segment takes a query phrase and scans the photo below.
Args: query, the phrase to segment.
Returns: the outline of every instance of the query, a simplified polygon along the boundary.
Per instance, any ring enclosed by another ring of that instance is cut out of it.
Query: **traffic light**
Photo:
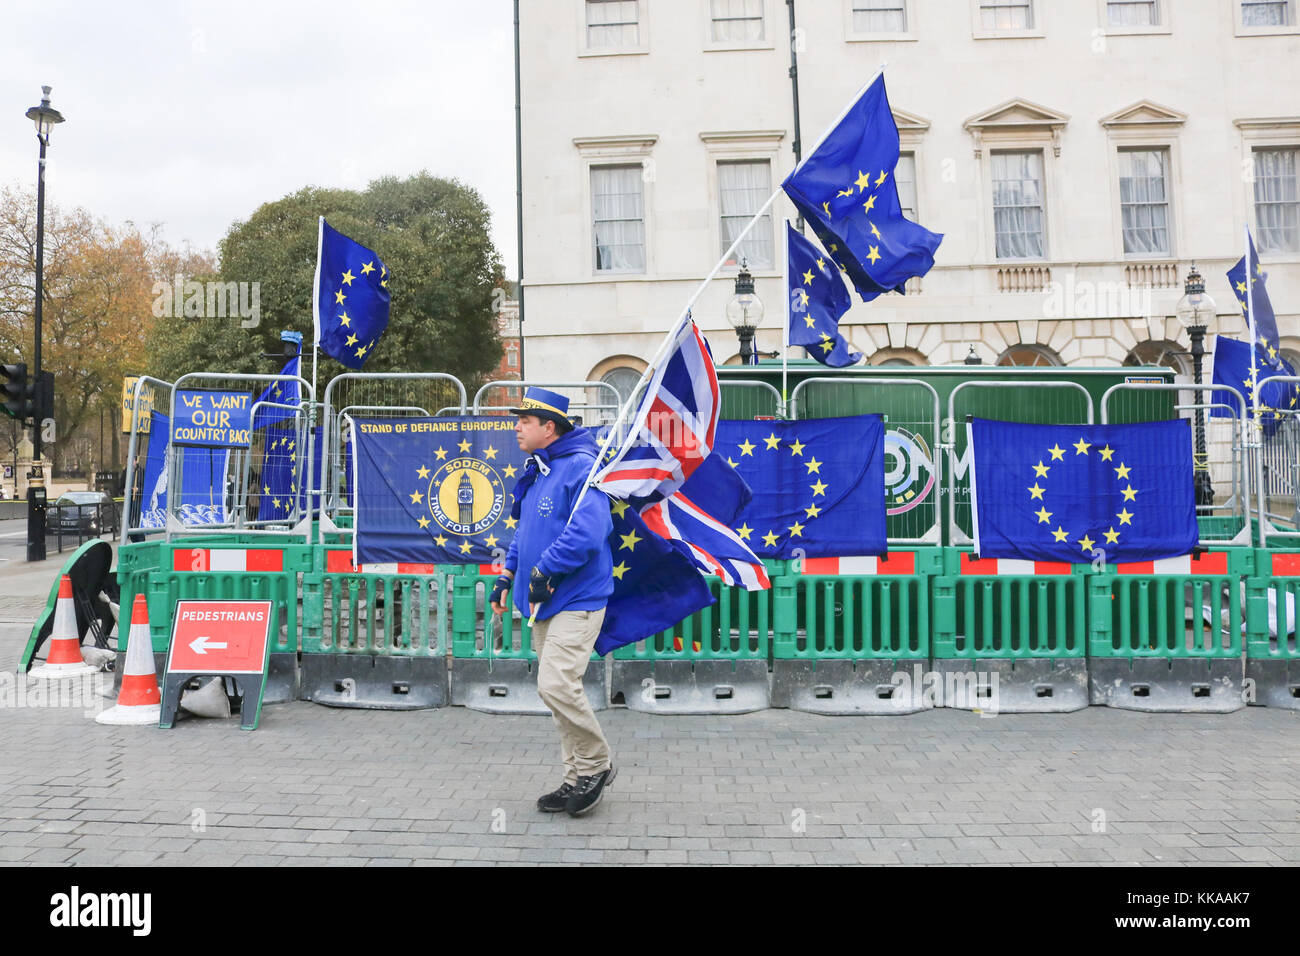
[[[28,380],[26,363],[19,363],[0,366],[3,376],[3,410],[9,417],[24,421],[32,417],[34,413],[33,390]]]

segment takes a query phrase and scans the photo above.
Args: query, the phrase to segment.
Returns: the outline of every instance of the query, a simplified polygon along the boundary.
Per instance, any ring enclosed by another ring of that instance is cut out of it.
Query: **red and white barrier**
[[[908,575],[915,574],[915,552],[898,552],[877,556],[847,556],[823,558],[803,558],[801,566],[801,574],[808,575]]]
[[[1121,563],[1117,565],[1117,573],[1128,575],[1193,575],[1198,574],[1223,575],[1228,573],[1227,553],[1221,552],[1210,552],[1197,555],[1186,555],[1143,562]]]
[[[1007,576],[1070,575],[1074,566],[1072,563],[993,558],[977,559],[966,553],[961,553],[960,570],[961,575]]]
[[[173,552],[173,570],[187,572],[281,572],[284,567],[284,551],[272,549],[178,549]]]

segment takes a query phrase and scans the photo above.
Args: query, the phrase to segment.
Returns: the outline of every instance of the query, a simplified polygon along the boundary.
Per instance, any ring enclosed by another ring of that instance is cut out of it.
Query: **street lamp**
[[[1185,282],[1184,294],[1175,307],[1176,317],[1186,328],[1190,337],[1193,362],[1194,385],[1202,385],[1202,363],[1205,352],[1204,340],[1210,325],[1216,314],[1216,307],[1212,298],[1206,294],[1204,282],[1193,261]],[[1210,511],[1214,497],[1208,465],[1202,393],[1198,388],[1195,413],[1194,485],[1197,511],[1205,514]]]
[[[740,356],[743,365],[757,364],[757,356],[753,347],[755,331],[762,321],[764,313],[764,305],[755,292],[753,278],[747,268],[747,261],[742,259],[741,268],[735,280],[735,293],[726,308],[726,315],[729,322],[737,332],[740,343]]]
[[[64,117],[50,105],[51,86],[42,86],[43,97],[40,104],[27,110],[25,116],[35,124],[39,144],[36,263],[34,321],[34,373],[31,380],[39,390],[42,379],[43,236],[46,151],[52,126],[64,122]],[[34,419],[33,439],[33,466],[28,489],[28,528],[27,561],[39,561],[45,558],[45,491],[41,464],[43,415],[52,414],[52,409],[46,409],[38,402]]]

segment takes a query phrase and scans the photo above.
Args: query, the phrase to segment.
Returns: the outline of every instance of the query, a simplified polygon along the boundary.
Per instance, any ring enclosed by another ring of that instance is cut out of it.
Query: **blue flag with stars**
[[[723,457],[751,488],[752,498],[733,520],[732,528],[761,558],[824,557],[881,554],[887,551],[883,420],[876,414],[853,417],[781,421],[719,420],[714,454]]]
[[[1268,352],[1270,357],[1276,359],[1279,345],[1279,333],[1274,311],[1265,286],[1266,274],[1262,272],[1253,241],[1248,235],[1249,264],[1244,256],[1228,271],[1227,276],[1250,329],[1252,304],[1256,343]],[[1248,297],[1248,277],[1250,285]]]
[[[934,253],[944,237],[904,218],[893,173],[900,156],[899,134],[890,109],[883,74],[864,91],[820,145],[786,179],[782,186],[832,257],[848,275],[864,302],[890,290],[902,293],[907,279],[925,274],[934,265]]]
[[[352,434],[355,504],[354,562],[358,563],[397,563],[454,564],[497,563],[503,560],[518,521],[511,517],[512,490],[524,467],[525,455],[517,446],[513,418],[499,417],[414,418],[354,420]]]
[[[304,482],[306,453],[305,428],[300,428],[296,421],[286,421],[270,427],[264,437],[264,453],[260,475],[255,476],[253,493],[259,494],[257,520],[288,520],[302,517],[308,506],[308,493]],[[321,482],[321,466],[324,455],[321,439],[321,427],[314,429],[314,456],[313,480],[318,488]]]
[[[861,361],[862,353],[850,351],[846,341],[838,332],[838,320],[850,307],[850,297],[838,270],[815,245],[803,236],[787,222],[787,270],[789,313],[789,340],[791,344],[804,346],[808,355],[827,366],[842,367]]]
[[[316,340],[321,350],[350,369],[360,370],[388,325],[390,300],[388,286],[390,277],[382,261],[374,252],[335,230],[321,217],[319,227],[318,256],[313,303]]]
[[[1118,425],[1036,425],[974,419],[969,427],[973,461],[971,484],[976,552],[981,558],[1012,558],[1054,562],[1089,563],[1102,555],[1107,563],[1146,561],[1189,554],[1199,540],[1194,497],[1191,423],[1185,419]]]
[[[1273,376],[1295,376],[1295,369],[1275,351],[1270,355],[1261,345],[1254,348],[1254,366],[1252,370],[1252,349],[1248,343],[1235,340],[1220,334],[1216,336],[1213,357],[1213,384],[1231,386],[1245,398],[1247,415],[1254,415],[1257,405],[1266,437],[1272,437],[1289,414],[1294,414],[1300,407],[1300,388],[1295,383],[1265,380]],[[1228,396],[1220,392],[1214,399],[1215,404],[1210,413],[1214,418],[1231,418],[1240,416],[1240,409],[1219,408],[1236,403]]]
[[[298,407],[301,403],[299,382],[295,380],[273,382],[256,398],[252,428],[254,432],[296,416]],[[300,373],[301,356],[299,355],[287,361],[280,374],[284,376],[298,377]]]

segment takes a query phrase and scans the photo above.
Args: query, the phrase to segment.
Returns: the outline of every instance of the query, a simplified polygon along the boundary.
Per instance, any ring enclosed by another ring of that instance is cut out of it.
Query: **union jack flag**
[[[615,498],[642,498],[656,500],[672,495],[702,463],[712,449],[720,407],[719,385],[710,349],[688,312],[675,334],[668,357],[654,372],[628,431],[616,453],[596,474],[595,480],[599,488]]]
[[[656,369],[638,409],[630,431],[610,461],[595,474],[594,485],[614,498],[625,499],[638,511],[647,528],[666,540],[679,543],[700,573],[718,575],[726,584],[756,590],[771,587],[763,563],[728,524],[750,499],[750,492],[740,475],[711,454],[720,410],[719,386],[709,346],[688,314],[673,336],[669,357]]]

